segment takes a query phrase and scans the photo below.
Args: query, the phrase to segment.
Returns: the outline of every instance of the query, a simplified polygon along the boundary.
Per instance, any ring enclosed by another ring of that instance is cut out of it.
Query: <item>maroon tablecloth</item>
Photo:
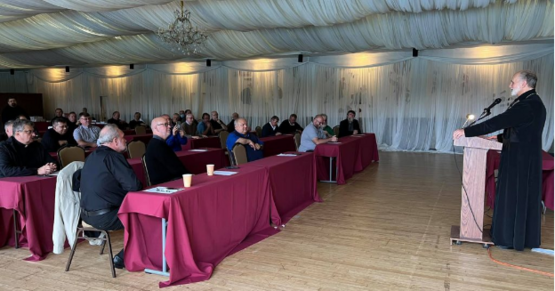
[[[29,261],[39,261],[45,258],[53,248],[52,236],[54,217],[56,177],[29,176],[27,177],[13,177],[0,179],[0,189],[2,189],[0,196],[0,227],[0,242],[2,246],[7,244],[11,246],[15,245],[12,214],[14,209],[19,213],[19,223],[18,227],[22,230],[19,241],[20,245],[29,248],[32,256],[26,259]]]
[[[294,157],[282,156],[274,156],[247,163],[240,166],[242,168],[250,168],[259,167],[266,168],[268,172],[273,203],[271,215],[275,225],[281,225],[286,223],[293,217],[315,201],[322,202],[317,190],[316,168],[315,156],[311,153],[293,153],[299,155]]]
[[[340,139],[338,144],[329,144],[329,143],[317,145],[314,152],[316,156],[317,168],[317,174],[318,180],[330,180],[330,172],[329,157],[335,157],[332,166],[332,179],[335,179],[339,185],[345,184],[347,179],[351,178],[355,172],[360,172],[373,161],[378,161],[379,158],[376,141],[374,134],[366,134],[356,137],[354,136],[344,137]]]
[[[215,169],[219,169],[229,165],[229,161],[225,155],[223,149],[215,148],[207,148],[205,152],[200,152],[188,150],[181,151],[175,153],[183,164],[191,173],[195,174],[206,173],[206,164],[215,164]],[[128,161],[135,173],[143,185],[146,186],[146,180],[144,170],[142,166],[141,158],[128,159]]]
[[[46,122],[43,121],[39,122],[34,122],[34,126],[35,130],[39,131],[39,133],[42,133],[47,131],[49,126],[51,126],[51,122]]]
[[[295,152],[296,148],[294,139],[294,135],[284,135],[261,138],[259,139],[264,142],[264,147],[263,149],[264,153],[264,157],[274,156],[275,155],[286,152],[291,151]]]
[[[151,139],[152,139],[153,135],[151,132],[150,134],[132,135],[126,135],[123,137],[127,140],[127,144],[128,143],[132,141],[141,141],[147,145]]]
[[[554,210],[554,157],[544,151],[542,151],[542,168],[543,172],[542,189],[542,198],[547,208]],[[489,150],[487,154],[486,179],[487,205],[492,208],[494,207],[495,199],[495,193],[496,189],[494,171],[499,168],[500,160],[500,152],[493,150]]]
[[[136,133],[134,129],[126,129],[128,130],[123,130],[125,136],[132,135],[136,135]],[[152,134],[152,130],[148,129],[146,130],[146,134]]]
[[[130,271],[142,271],[146,268],[162,270],[162,259],[161,218],[168,219],[165,256],[170,273],[169,281],[160,283],[160,287],[197,282],[209,279],[216,265],[229,255],[276,233],[269,223],[271,195],[269,195],[266,169],[253,167],[235,170],[238,174],[231,176],[209,176],[202,174],[193,176],[192,187],[173,194],[160,194],[144,192],[131,192],[126,195],[118,215],[125,227],[124,240],[126,269]],[[179,180],[161,184],[164,186],[176,188],[183,187],[183,182]]]
[[[182,145],[182,150],[196,149],[203,148],[221,148],[221,145],[219,137],[206,137],[208,138],[192,139],[193,138],[188,139],[188,143],[186,145]]]

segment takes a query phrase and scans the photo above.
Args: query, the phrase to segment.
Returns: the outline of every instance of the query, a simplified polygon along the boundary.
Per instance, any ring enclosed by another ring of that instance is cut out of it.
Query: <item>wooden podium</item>
[[[484,206],[487,154],[488,150],[501,150],[502,144],[496,141],[475,137],[468,138],[462,137],[454,141],[454,145],[464,147],[463,178],[460,225],[451,227],[451,237],[450,241],[452,246],[454,240],[457,245],[463,241],[467,242],[480,243],[485,247],[493,244],[490,235],[490,229],[483,229]]]

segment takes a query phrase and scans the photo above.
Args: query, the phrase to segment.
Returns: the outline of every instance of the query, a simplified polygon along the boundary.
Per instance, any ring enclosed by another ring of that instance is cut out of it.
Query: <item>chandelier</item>
[[[167,29],[159,28],[157,34],[164,42],[171,44],[174,48],[183,53],[188,55],[193,54],[198,52],[203,43],[208,37],[204,32],[193,26],[190,20],[190,11],[189,11],[183,7],[183,1],[181,1],[181,10],[175,10],[174,13],[176,19],[171,23],[169,24]]]

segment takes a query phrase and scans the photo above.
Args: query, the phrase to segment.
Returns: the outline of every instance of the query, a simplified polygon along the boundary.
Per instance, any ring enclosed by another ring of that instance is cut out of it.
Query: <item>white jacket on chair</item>
[[[69,244],[71,246],[76,238],[75,236],[80,216],[80,205],[81,193],[72,190],[72,182],[73,174],[78,170],[83,168],[84,162],[76,161],[69,164],[58,173],[55,196],[55,212],[52,239],[53,239],[53,253],[60,254],[64,251],[64,247],[66,236]]]

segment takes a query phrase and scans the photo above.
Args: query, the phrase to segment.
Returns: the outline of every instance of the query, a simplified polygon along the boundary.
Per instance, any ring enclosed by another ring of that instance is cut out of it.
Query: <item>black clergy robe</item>
[[[533,89],[518,97],[505,112],[479,124],[469,127],[465,129],[465,136],[470,137],[481,135],[504,129],[503,133],[497,139],[503,143],[496,194],[492,227],[492,240],[497,245],[512,247],[517,250],[539,247],[541,242],[541,213],[542,179],[542,134],[546,116],[546,110],[540,98]]]
[[[182,174],[190,173],[181,162],[171,147],[166,144],[166,141],[157,136],[154,136],[149,143],[146,150],[145,156],[147,168],[151,184],[154,185],[182,178]]]
[[[19,142],[12,136],[0,146],[0,178],[5,177],[31,176],[39,174],[37,169],[49,163],[56,163],[56,162],[41,144],[35,141],[27,145],[25,145]]]

